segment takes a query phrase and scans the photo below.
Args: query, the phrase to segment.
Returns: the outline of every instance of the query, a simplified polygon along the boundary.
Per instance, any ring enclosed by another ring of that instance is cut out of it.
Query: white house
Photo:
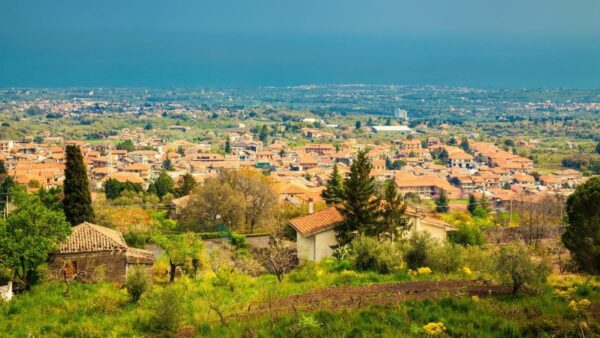
[[[290,220],[290,225],[295,229],[297,234],[296,243],[299,258],[309,260],[319,261],[324,258],[331,257],[333,253],[332,247],[337,245],[334,227],[344,221],[343,215],[338,211],[337,207],[334,206],[312,213],[312,202],[309,205],[309,214]],[[412,226],[411,231],[425,231],[429,232],[432,238],[442,241],[446,240],[448,231],[453,231],[457,229],[441,220],[419,213],[413,209],[407,209],[406,214]]]

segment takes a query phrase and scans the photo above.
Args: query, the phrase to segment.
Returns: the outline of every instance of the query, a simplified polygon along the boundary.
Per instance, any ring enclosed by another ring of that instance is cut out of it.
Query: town
[[[41,312],[27,310],[28,324],[16,324],[0,319],[0,327],[17,335],[51,333],[59,335],[92,336],[118,335],[237,336],[243,332],[319,335],[325,325],[335,327],[340,320],[322,317],[313,311],[358,309],[339,318],[350,320],[380,305],[400,319],[405,311],[435,311],[433,318],[411,317],[423,325],[400,328],[392,324],[386,334],[399,330],[408,335],[464,335],[487,332],[443,321],[445,309],[428,310],[428,303],[410,303],[441,298],[451,306],[479,307],[488,322],[512,305],[504,301],[509,297],[523,306],[532,299],[552,306],[532,304],[541,313],[529,327],[495,319],[502,337],[517,333],[530,336],[549,315],[555,322],[545,322],[543,332],[598,334],[598,280],[582,273],[598,273],[597,254],[581,245],[588,239],[574,228],[587,226],[580,219],[596,219],[600,149],[596,103],[578,102],[579,92],[564,100],[527,103],[505,101],[496,113],[481,110],[471,122],[462,119],[466,111],[446,105],[446,117],[440,118],[439,105],[456,95],[486,95],[476,89],[420,88],[446,98],[424,103],[421,98],[384,112],[368,108],[388,105],[370,97],[376,92],[395,92],[401,96],[420,92],[417,88],[345,87],[262,89],[252,93],[202,91],[197,97],[185,90],[153,91],[91,89],[65,90],[3,90],[0,102],[0,202],[3,218],[0,234],[0,287],[6,319],[39,297],[55,319],[44,327]],[[87,305],[91,314],[103,317],[100,327],[84,314],[80,324],[61,328],[59,310],[66,303],[72,311]],[[302,99],[314,96],[331,105],[316,107]],[[345,98],[351,94],[364,105],[363,112]],[[527,311],[514,315],[513,321],[530,321]],[[496,97],[478,105],[495,105]],[[43,298],[51,294],[59,295],[56,301]],[[252,324],[246,316],[263,318]],[[553,119],[540,110],[554,111]],[[552,129],[553,133],[538,133],[540,129]]]

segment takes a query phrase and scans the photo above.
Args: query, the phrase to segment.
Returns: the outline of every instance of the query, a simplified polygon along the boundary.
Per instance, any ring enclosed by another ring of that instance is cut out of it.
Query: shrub
[[[404,260],[410,269],[415,270],[421,267],[426,265],[428,257],[432,244],[432,240],[430,234],[427,232],[415,232],[409,239],[407,247],[404,252]]]
[[[457,231],[448,232],[448,240],[453,243],[459,244],[465,246],[471,245],[472,246],[479,246],[484,244],[484,236],[482,230],[476,225],[472,223],[465,223],[457,226],[456,225]]]
[[[146,290],[148,286],[148,281],[145,269],[141,267],[134,268],[132,273],[127,276],[127,280],[125,286],[127,290],[131,297],[132,303],[137,303],[143,294]]]
[[[376,238],[364,236],[360,236],[355,238],[350,245],[351,259],[353,268],[359,271],[375,271],[384,274],[390,273],[398,268],[401,261],[399,253],[394,243],[388,242],[379,242]]]
[[[548,264],[544,261],[537,263],[533,262],[529,251],[523,243],[517,243],[515,244],[510,244],[501,248],[498,254],[497,261],[497,270],[500,276],[503,280],[512,282],[513,288],[513,294],[517,293],[522,286],[537,287],[545,281],[550,271]]]
[[[460,268],[464,266],[465,256],[465,250],[462,246],[451,243],[444,243],[439,245],[431,245],[425,264],[433,269],[433,271],[447,273],[455,272]]]
[[[145,323],[144,328],[151,332],[161,333],[164,335],[168,335],[176,332],[180,326],[183,318],[182,296],[179,290],[174,286],[171,286],[160,289],[156,289],[149,301],[150,315]]]
[[[229,241],[231,245],[235,246],[236,249],[243,249],[247,248],[247,243],[246,236],[241,234],[231,233],[231,236],[229,237]]]

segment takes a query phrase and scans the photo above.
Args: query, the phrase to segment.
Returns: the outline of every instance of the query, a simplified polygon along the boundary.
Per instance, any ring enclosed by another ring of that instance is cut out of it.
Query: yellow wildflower
[[[591,303],[588,299],[583,299],[578,302],[578,304],[579,306],[586,307],[592,304]]]
[[[569,307],[573,309],[574,310],[578,309],[577,308],[578,303],[574,300],[571,300],[569,304]]]
[[[432,270],[428,267],[421,267],[420,269],[419,267],[417,271],[419,275],[430,274],[432,273]]]
[[[446,328],[443,323],[439,322],[431,322],[423,326],[423,328],[428,336],[435,336],[443,334],[446,330]]]
[[[480,300],[479,296],[475,295],[474,295],[470,298],[475,302],[479,302]]]
[[[472,270],[468,267],[463,267],[462,271],[463,271],[464,274],[468,275],[472,275]]]

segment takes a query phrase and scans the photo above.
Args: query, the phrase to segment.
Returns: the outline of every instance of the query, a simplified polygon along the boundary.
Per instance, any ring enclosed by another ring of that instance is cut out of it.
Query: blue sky
[[[491,87],[600,87],[600,0],[554,0],[431,0],[409,1],[375,0],[367,1],[345,0],[296,1],[278,0],[163,1],[153,0],[100,1],[64,0],[43,1],[25,0],[14,1],[0,0],[3,14],[0,23],[0,86],[232,86],[283,85],[305,83],[380,83],[461,85]]]

